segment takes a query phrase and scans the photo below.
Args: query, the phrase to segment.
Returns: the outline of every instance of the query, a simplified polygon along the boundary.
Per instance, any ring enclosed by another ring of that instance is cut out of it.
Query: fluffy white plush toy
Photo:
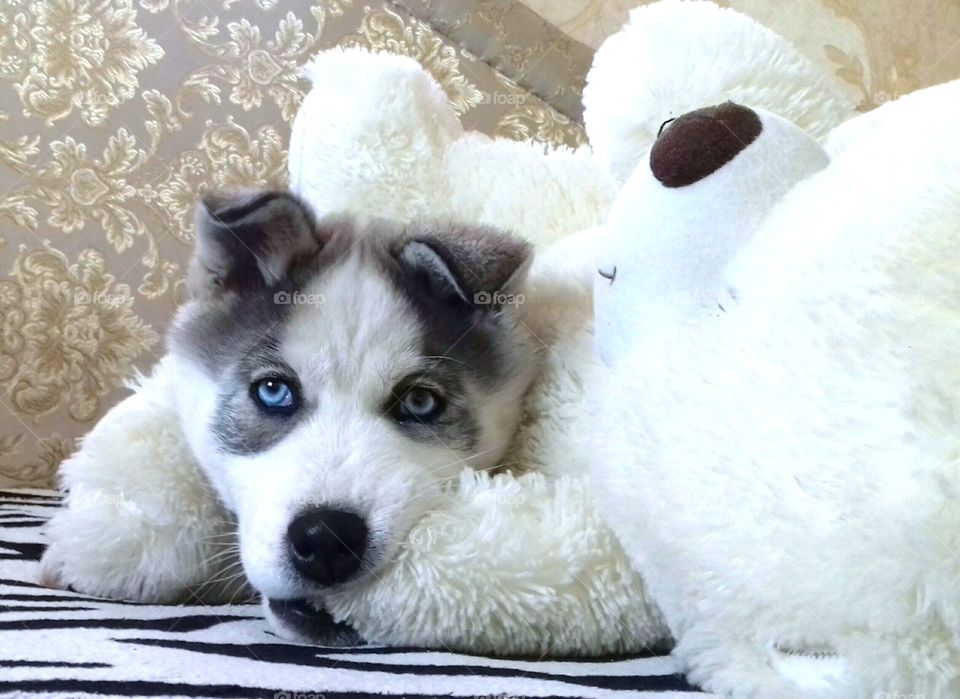
[[[334,591],[324,600],[327,611],[371,641],[469,649],[477,652],[581,654],[635,650],[662,641],[668,634],[623,551],[599,517],[587,471],[592,457],[589,436],[594,422],[586,409],[586,383],[592,371],[592,283],[601,224],[622,180],[654,138],[662,121],[696,108],[732,99],[774,112],[820,135],[852,111],[834,86],[780,38],[740,15],[707,4],[670,1],[634,11],[630,28],[641,41],[612,40],[598,55],[586,97],[588,128],[594,150],[544,152],[542,146],[497,140],[463,130],[439,86],[411,59],[341,50],[321,54],[307,72],[314,84],[295,122],[290,155],[291,187],[319,212],[371,213],[392,219],[451,218],[512,229],[535,243],[537,257],[524,292],[523,318],[543,344],[542,373],[525,402],[524,419],[505,461],[512,471],[494,476],[465,472],[446,503],[415,524],[397,558],[375,578]],[[173,406],[169,362],[164,362],[100,422],[62,470],[68,506],[51,521],[43,564],[44,580],[98,594],[155,601],[233,596],[239,580],[224,570],[223,543],[232,537],[233,525],[204,482],[183,439]],[[816,157],[785,124],[764,116],[769,130],[780,128],[804,159],[787,169],[797,178],[816,164]],[[612,427],[623,426],[638,415],[626,409]],[[757,199],[766,203],[783,192],[775,189]],[[710,247],[709,230],[699,240]]]
[[[542,346],[542,368],[502,475],[465,471],[445,502],[418,522],[392,564],[360,582],[333,589],[324,601],[326,611],[370,641],[517,654],[599,654],[643,649],[662,641],[667,635],[626,556],[596,512],[586,477],[590,444],[583,438],[583,380],[591,361],[592,267],[584,253],[616,190],[588,150],[545,152],[543,147],[464,132],[440,86],[414,61],[405,57],[335,50],[320,55],[306,72],[314,84],[296,119],[290,150],[291,187],[318,213],[373,215],[402,222],[418,219],[451,219],[508,228],[526,237],[541,250],[523,291],[522,317]],[[228,548],[235,527],[206,484],[183,438],[174,404],[176,374],[166,359],[126,399],[103,418],[61,470],[68,505],[50,521],[42,566],[44,581],[106,596],[154,601],[231,599],[244,591],[242,579]]]
[[[960,86],[959,81],[913,93],[836,129],[823,149],[805,132],[770,113],[724,104],[674,120],[633,168],[609,215],[609,242],[596,280],[597,344],[605,365],[593,385],[598,429],[594,472],[604,511],[659,605],[693,680],[714,691],[752,697],[960,697],[960,344]],[[637,45],[647,34],[631,25],[610,46]]]

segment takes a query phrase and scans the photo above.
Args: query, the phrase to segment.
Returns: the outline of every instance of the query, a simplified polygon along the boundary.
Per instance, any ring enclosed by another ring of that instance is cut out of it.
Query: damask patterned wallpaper
[[[101,414],[124,395],[123,382],[136,369],[147,371],[163,351],[162,335],[182,291],[182,278],[192,239],[190,212],[197,196],[212,188],[283,184],[289,125],[305,88],[296,70],[316,52],[333,45],[354,45],[413,55],[439,79],[466,126],[495,135],[569,145],[583,143],[578,96],[594,47],[623,22],[632,0],[505,0],[0,0],[0,484],[52,484],[58,465]],[[721,0],[773,27],[842,80],[864,109],[924,85],[960,76],[960,0]]]
[[[163,351],[162,335],[182,290],[181,280],[191,244],[191,211],[196,197],[209,189],[245,185],[281,185],[284,179],[288,130],[304,89],[297,70],[315,52],[334,45],[353,45],[408,54],[420,60],[439,80],[468,127],[507,137],[575,145],[584,141],[581,128],[396,5],[345,0],[286,1],[270,0],[1,0],[0,5],[0,473],[0,484],[51,483],[60,461],[103,412],[124,395],[122,384],[135,368],[146,372]]]

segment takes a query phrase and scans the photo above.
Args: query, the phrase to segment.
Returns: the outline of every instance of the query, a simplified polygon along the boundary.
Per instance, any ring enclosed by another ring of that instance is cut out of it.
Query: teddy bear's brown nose
[[[727,102],[720,105],[692,111],[666,124],[650,151],[650,165],[652,173],[660,183],[669,188],[683,187],[695,183],[721,168],[757,138],[762,130],[762,124],[756,113],[750,109],[732,102]]]

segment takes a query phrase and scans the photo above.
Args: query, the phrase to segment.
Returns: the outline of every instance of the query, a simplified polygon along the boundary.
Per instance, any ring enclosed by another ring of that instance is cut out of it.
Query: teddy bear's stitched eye
[[[611,285],[613,284],[616,278],[617,271],[617,267],[615,265],[610,273],[602,269],[598,269],[598,272],[601,277],[608,279]]]

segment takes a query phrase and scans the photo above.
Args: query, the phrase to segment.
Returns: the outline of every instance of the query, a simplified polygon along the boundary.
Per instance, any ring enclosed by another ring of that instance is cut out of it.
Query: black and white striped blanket
[[[598,697],[619,696],[670,697],[703,697],[678,676],[670,658],[657,656],[573,661],[497,659],[405,648],[360,647],[331,649],[285,642],[270,634],[256,606],[162,606],[106,601],[79,594],[42,588],[34,582],[43,545],[42,524],[61,503],[58,495],[50,491],[18,490],[0,493],[0,696],[83,697],[87,696],[214,697],[267,697],[271,699],[328,699],[343,696],[463,696],[493,698],[528,696]]]

